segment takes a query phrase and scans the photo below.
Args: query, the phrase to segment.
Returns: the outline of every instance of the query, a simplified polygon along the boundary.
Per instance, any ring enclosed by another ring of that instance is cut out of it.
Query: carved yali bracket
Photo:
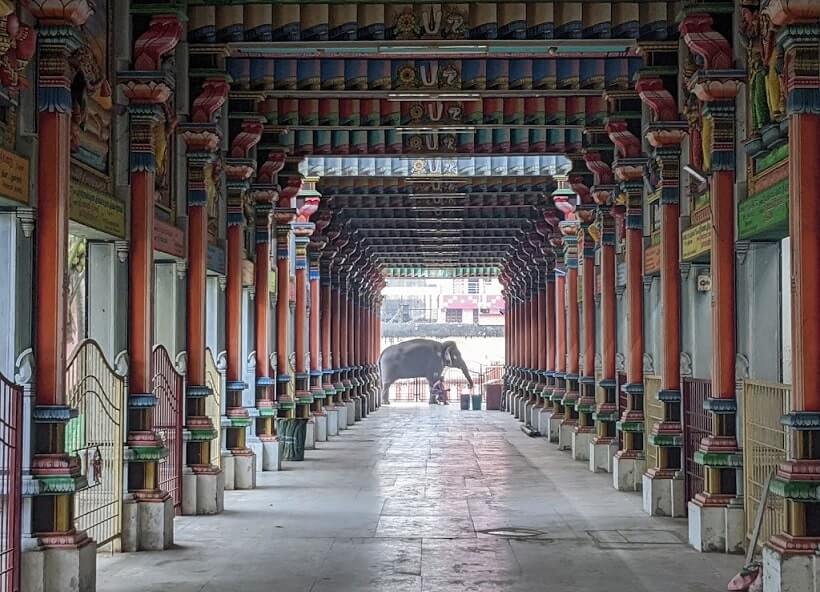
[[[644,353],[643,358],[643,370],[644,374],[654,374],[654,361],[653,356],[649,353]]]
[[[32,379],[34,375],[35,365],[34,353],[32,348],[27,348],[18,355],[15,361],[15,365],[14,382],[21,385],[27,385],[32,383]]]
[[[692,376],[692,359],[691,355],[687,352],[681,352],[679,360],[680,360],[680,376]]]
[[[623,353],[618,352],[615,357],[616,365],[616,370],[619,372],[623,372],[625,369],[625,357]]]
[[[127,350],[122,350],[115,356],[114,361],[114,369],[116,374],[122,377],[126,377],[128,375],[129,367],[129,358]]]
[[[180,351],[175,357],[174,365],[177,372],[184,376],[187,372],[187,351]]]

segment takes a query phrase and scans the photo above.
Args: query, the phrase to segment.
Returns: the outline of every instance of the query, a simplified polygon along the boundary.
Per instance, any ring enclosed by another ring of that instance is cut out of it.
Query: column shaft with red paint
[[[294,418],[296,409],[295,396],[295,365],[291,366],[291,350],[293,343],[291,339],[291,302],[295,303],[295,289],[290,274],[292,251],[291,247],[292,233],[291,225],[296,214],[288,201],[281,198],[274,210],[276,244],[276,354],[277,371],[276,378],[276,403],[279,417]]]
[[[255,399],[258,416],[256,423],[256,435],[262,441],[275,439],[275,430],[274,419],[276,412],[274,405],[275,395],[275,381],[271,376],[270,341],[271,307],[272,244],[275,239],[272,229],[272,212],[276,195],[273,186],[255,185],[252,192],[255,219],[254,242],[255,255],[254,276],[254,338],[255,360]]]
[[[597,429],[594,444],[610,444],[616,440],[617,403],[616,380],[616,331],[617,325],[616,288],[615,227],[611,209],[602,205],[599,209],[602,222],[600,251],[601,255],[600,271],[601,277],[600,297],[601,303],[601,351],[601,379],[597,384],[603,392],[603,400],[599,401],[596,409]]]

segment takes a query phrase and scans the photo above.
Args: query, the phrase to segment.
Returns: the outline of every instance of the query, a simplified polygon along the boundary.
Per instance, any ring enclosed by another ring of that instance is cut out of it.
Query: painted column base
[[[552,415],[552,410],[545,409],[540,409],[536,411],[538,411],[536,420],[537,428],[542,437],[549,438],[550,423],[550,419]]]
[[[326,442],[328,438],[328,416],[325,412],[321,413],[314,414],[314,420],[316,428],[316,436],[315,438],[316,442]]]
[[[316,428],[315,421],[312,417],[307,420],[306,428],[305,449],[308,450],[313,450],[317,447],[315,446],[316,440]]]
[[[151,551],[158,551],[170,548],[174,542],[174,527],[173,523],[175,512],[172,498],[168,496],[165,500],[149,501],[138,501],[130,494],[123,500],[123,528],[121,542],[122,552]]]
[[[575,425],[561,424],[559,428],[558,437],[558,449],[564,451],[571,451],[572,449],[573,436]]]
[[[522,395],[516,394],[513,399],[512,413],[515,418],[519,418],[521,415],[521,406],[523,399]]]
[[[234,456],[234,486],[236,490],[244,490],[255,489],[256,485],[257,458],[255,454]]]
[[[211,515],[221,513],[224,507],[225,474],[220,470],[214,473],[196,474],[187,469],[183,474],[183,492],[182,513],[186,515]]]
[[[96,558],[97,550],[96,543],[90,539],[79,547],[68,546],[33,550],[22,553],[21,590],[28,592],[96,592]]]
[[[379,393],[374,391],[370,395],[368,399],[368,411],[373,412],[377,409],[378,405],[378,399]]]
[[[346,402],[347,411],[346,418],[347,426],[349,427],[355,425],[355,403],[353,399],[349,400],[351,401]]]
[[[674,478],[654,477],[644,474],[642,476],[643,510],[651,516],[678,517],[684,517],[686,508],[684,482],[682,478]]]
[[[573,431],[571,435],[571,455],[573,460],[578,461],[589,461],[591,441],[594,434],[589,432],[579,432]]]
[[[276,439],[263,441],[262,471],[281,471],[283,451],[283,444],[277,437]]]
[[[338,436],[339,426],[339,413],[338,408],[334,406],[326,409],[327,419],[327,434],[328,438],[331,437]]]
[[[745,518],[743,508],[739,506],[705,506],[693,501],[688,501],[688,531],[689,543],[695,549],[702,552],[737,553],[743,553],[745,544]]]
[[[549,441],[552,443],[558,443],[559,439],[561,424],[564,418],[554,418],[550,415],[549,424]]]
[[[763,592],[814,592],[820,589],[820,564],[816,555],[783,555],[777,550],[771,548],[767,545],[763,549],[762,557],[763,573]]]
[[[353,400],[354,406],[354,421],[361,421],[363,417],[362,398],[358,397]]]
[[[227,451],[223,451],[221,457],[221,466],[224,477],[225,486],[225,490],[231,490],[235,489],[235,461],[233,455]]]
[[[618,442],[606,443],[599,443],[589,442],[589,470],[592,472],[612,472],[613,468],[613,458],[618,449]]]
[[[518,408],[517,412],[516,417],[520,422],[526,422],[526,408],[528,401],[527,397],[521,396],[518,402]]]
[[[613,478],[613,486],[616,490],[623,491],[641,491],[642,485],[642,476],[645,470],[645,459],[624,458],[616,456],[613,461],[613,468],[612,472]]]

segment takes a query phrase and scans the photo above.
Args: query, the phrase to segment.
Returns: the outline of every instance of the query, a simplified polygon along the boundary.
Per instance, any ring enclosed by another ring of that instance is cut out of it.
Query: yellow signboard
[[[660,269],[660,264],[661,248],[659,244],[654,244],[645,248],[644,255],[644,275],[651,275],[659,273]]]
[[[29,161],[13,153],[0,148],[0,196],[25,204],[29,204]]]
[[[687,229],[682,234],[682,259],[685,261],[691,261],[702,257],[710,251],[711,247],[711,220],[698,224]]]
[[[126,211],[125,204],[113,197],[90,189],[78,184],[72,183],[70,194],[70,219],[81,224],[118,238],[124,238],[126,233]]]

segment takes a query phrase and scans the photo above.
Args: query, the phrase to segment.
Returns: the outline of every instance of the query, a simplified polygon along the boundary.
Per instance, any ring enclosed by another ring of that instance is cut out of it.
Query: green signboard
[[[738,235],[741,240],[775,240],[783,238],[788,235],[789,215],[789,192],[788,177],[763,190],[741,202],[738,207]]]

